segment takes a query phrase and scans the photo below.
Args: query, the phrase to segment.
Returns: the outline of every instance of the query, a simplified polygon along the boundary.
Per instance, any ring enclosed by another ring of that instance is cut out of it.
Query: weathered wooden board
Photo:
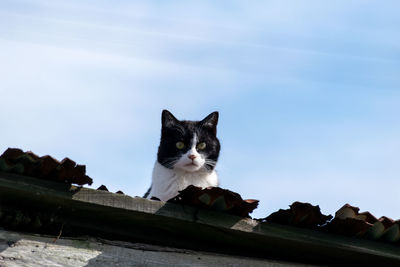
[[[84,240],[64,239],[59,239],[54,242],[54,238],[43,237],[12,232],[8,232],[0,230],[0,266],[7,266],[9,267],[20,266],[42,267],[47,266],[69,266],[73,267],[86,266],[122,266],[227,266],[274,266],[278,267],[289,266],[306,266],[301,264],[272,260],[251,258],[193,251],[138,243],[128,243],[104,240],[88,239]]]
[[[310,230],[272,224],[260,223],[250,219],[245,219],[221,213],[156,201],[151,201],[141,198],[133,198],[128,196],[44,181],[32,178],[0,173],[0,205],[12,206],[21,208],[44,211],[57,214],[57,218],[67,225],[79,229],[88,234],[121,240],[134,241],[199,250],[269,258],[277,258],[310,263],[323,263],[375,265],[381,266],[385,265],[400,264],[400,248],[396,246],[369,241],[326,234]]]

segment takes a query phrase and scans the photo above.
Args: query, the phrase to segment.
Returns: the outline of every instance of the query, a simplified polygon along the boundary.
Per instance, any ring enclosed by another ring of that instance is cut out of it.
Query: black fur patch
[[[150,186],[150,187],[144,195],[143,198],[147,198],[150,193],[150,192],[152,188],[152,186]]]

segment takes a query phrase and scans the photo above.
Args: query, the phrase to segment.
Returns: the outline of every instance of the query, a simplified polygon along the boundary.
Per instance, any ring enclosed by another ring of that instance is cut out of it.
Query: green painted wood
[[[134,241],[192,249],[261,257],[282,259],[308,263],[337,264],[389,265],[400,264],[400,247],[394,245],[327,234],[315,231],[268,223],[262,223],[249,219],[192,207],[174,204],[100,191],[10,174],[0,173],[0,205],[34,210],[56,214],[58,220],[71,227],[92,235],[98,235],[121,240]]]

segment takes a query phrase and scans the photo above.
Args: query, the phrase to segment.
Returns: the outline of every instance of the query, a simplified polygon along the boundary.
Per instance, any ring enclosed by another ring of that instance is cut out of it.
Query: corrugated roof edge
[[[139,197],[134,198],[124,195],[95,190],[5,173],[0,173],[0,205],[3,210],[8,209],[19,210],[19,219],[27,213],[50,216],[49,222],[58,223],[64,225],[64,229],[78,229],[79,235],[83,233],[130,241],[140,241],[148,243],[167,245],[192,249],[269,258],[279,258],[307,263],[338,264],[389,265],[400,264],[400,248],[393,245],[329,234],[307,229],[298,228],[270,223],[262,223],[254,220],[188,206],[147,200]],[[30,221],[20,219],[19,223],[23,225]],[[7,219],[3,215],[1,220]]]

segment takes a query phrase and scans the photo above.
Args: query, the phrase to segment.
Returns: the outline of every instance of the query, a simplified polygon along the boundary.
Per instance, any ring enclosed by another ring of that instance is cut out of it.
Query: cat
[[[162,125],[161,134],[161,138],[156,161],[153,170],[151,186],[144,196],[147,199],[156,198],[162,201],[167,201],[178,195],[179,191],[184,189],[190,185],[198,186],[203,188],[211,186],[215,187],[219,185],[219,181],[215,169],[220,151],[220,143],[216,135],[219,112],[213,112],[201,121],[194,121],[178,120],[167,110],[163,110],[161,118]]]

